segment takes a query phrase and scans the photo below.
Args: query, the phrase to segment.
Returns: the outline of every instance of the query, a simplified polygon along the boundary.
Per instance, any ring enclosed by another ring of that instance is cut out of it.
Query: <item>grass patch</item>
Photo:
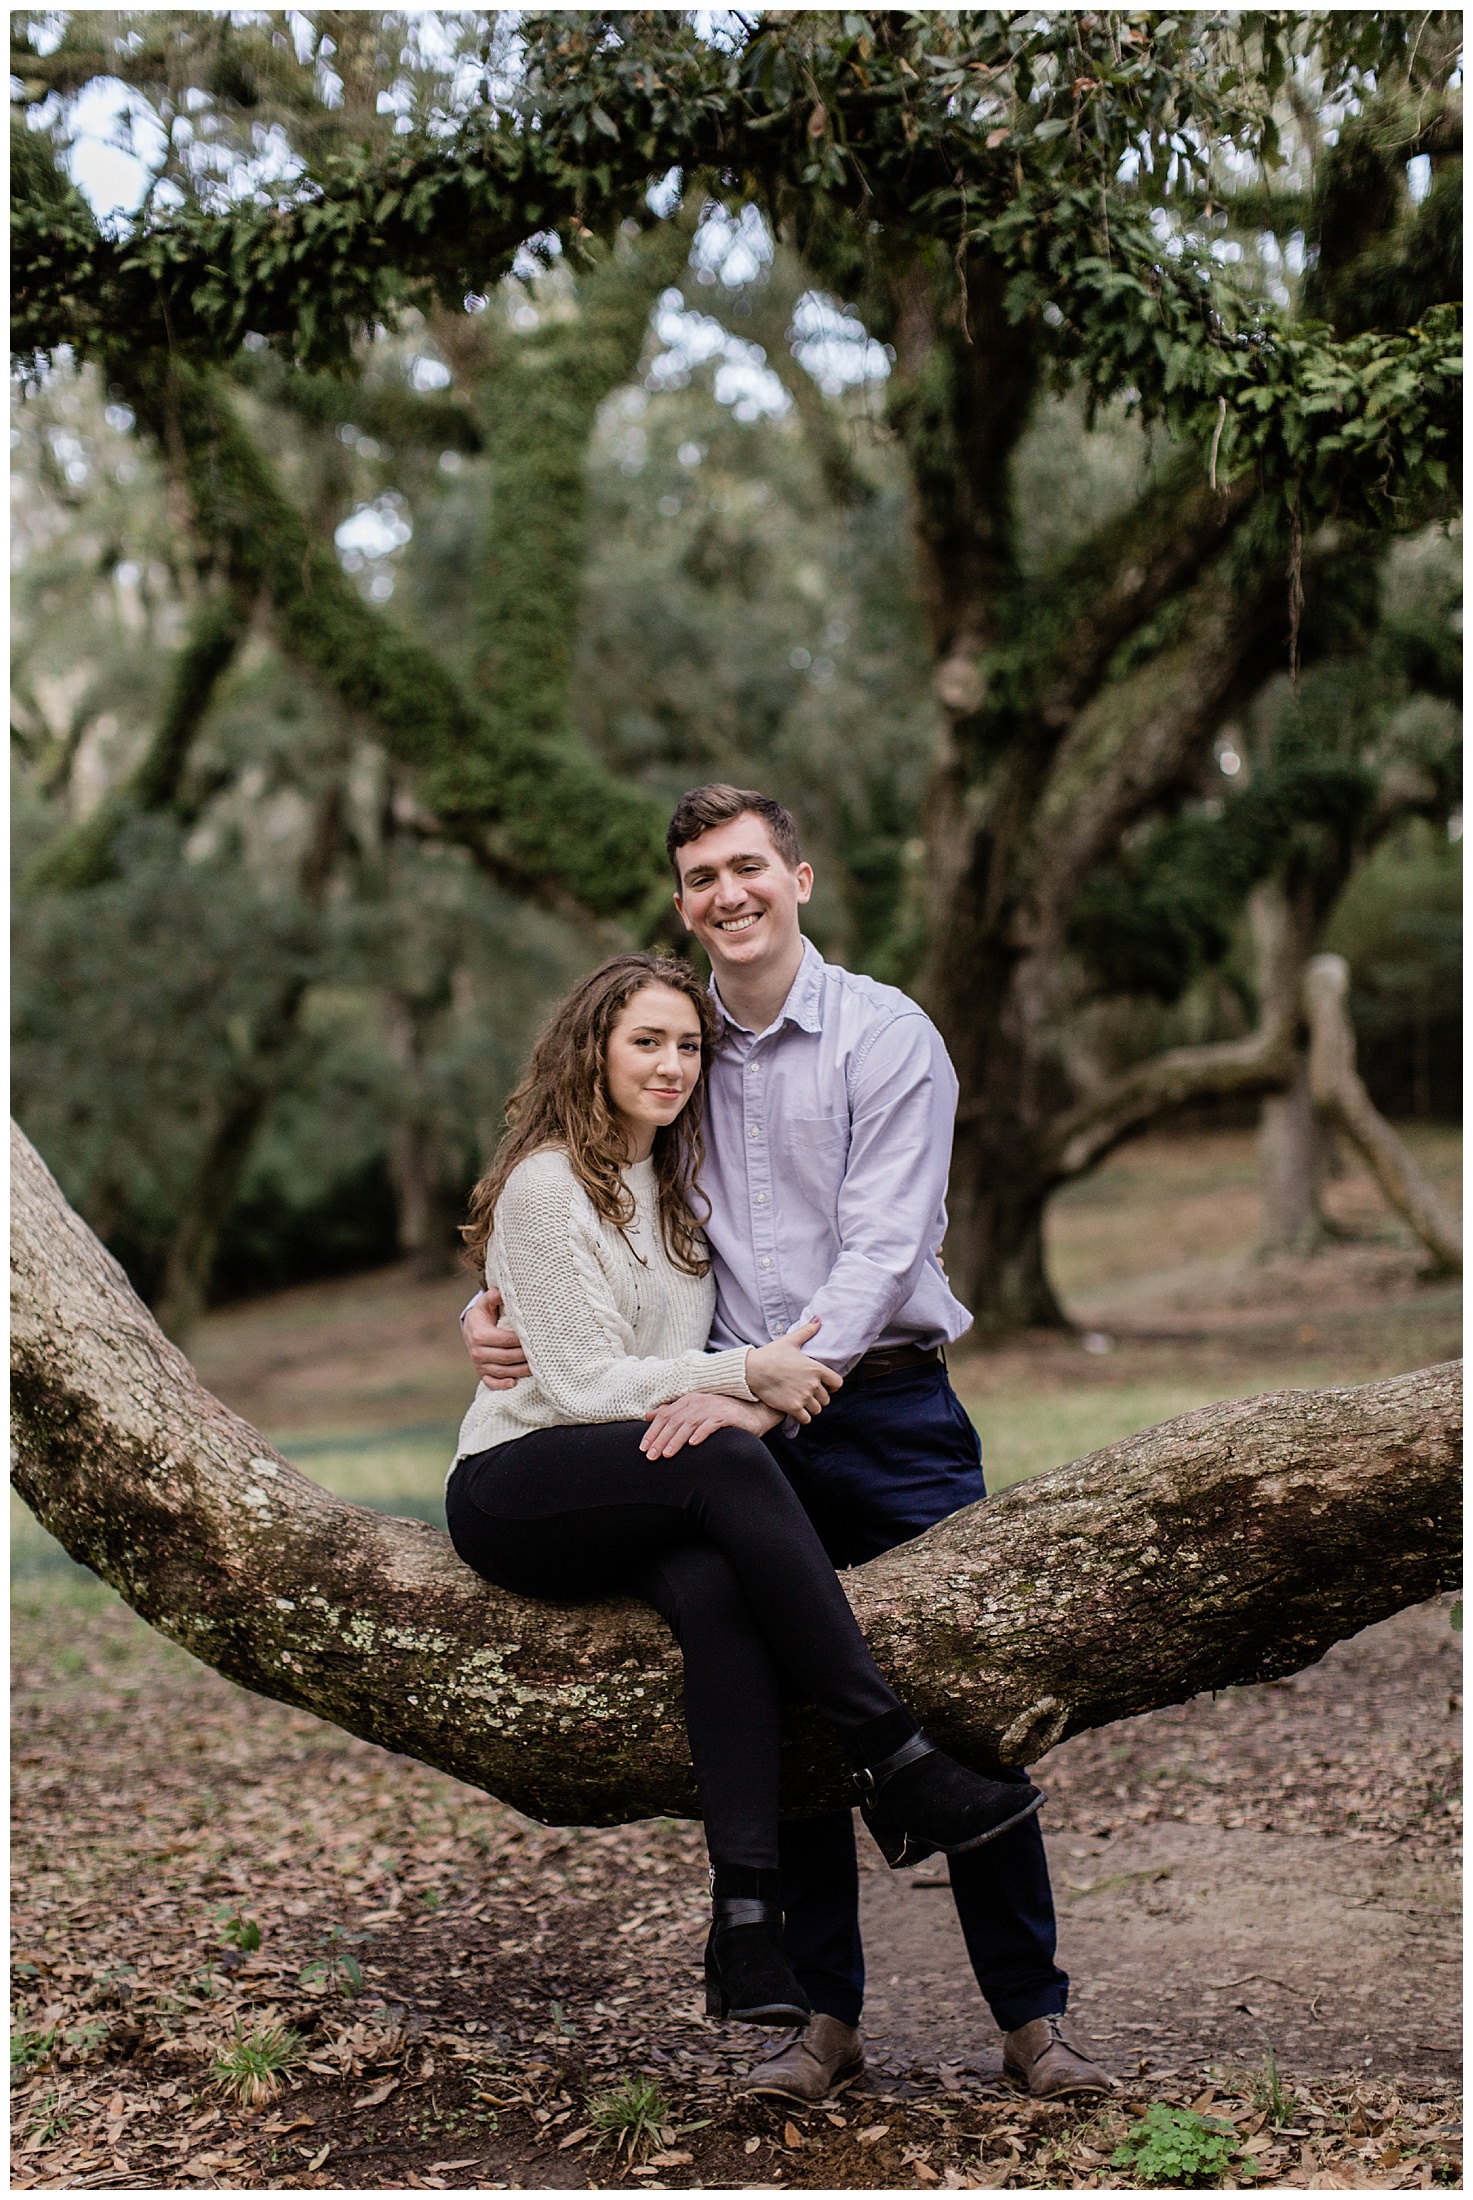
[[[1051,1470],[1168,1419],[1220,1399],[1246,1395],[1272,1384],[1232,1383],[1222,1386],[1143,1382],[1073,1388],[1067,1391],[966,1398],[965,1375],[959,1375],[959,1387],[981,1437],[986,1484],[989,1494]]]
[[[56,2042],[58,2027],[43,2028],[27,2024],[19,2015],[12,2018],[10,2042],[10,2067],[13,2072],[26,2072],[38,2067],[47,2060]]]
[[[269,1432],[273,1443],[309,1478],[349,1501],[444,1524],[443,1491],[454,1453],[459,1423],[415,1423],[396,1429],[363,1432],[320,1430],[308,1435]]]
[[[674,2132],[670,2130],[668,2142],[664,2135],[671,2125],[673,2112],[658,2084],[652,2080],[630,2076],[608,2091],[591,2098],[588,2104],[589,2127],[597,2134],[596,2145],[613,2141],[616,2157],[622,2150],[632,2162],[644,2146],[673,2142]]]
[[[264,2105],[277,2098],[281,2090],[284,2074],[300,2057],[304,2050],[303,2036],[282,2024],[258,2020],[247,2029],[238,2020],[233,2037],[213,2060],[212,2081],[242,2106],[248,2108]]]

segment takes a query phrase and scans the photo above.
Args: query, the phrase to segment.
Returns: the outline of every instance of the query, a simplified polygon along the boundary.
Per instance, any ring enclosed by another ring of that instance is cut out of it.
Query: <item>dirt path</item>
[[[1462,1664],[1445,1605],[1408,1612],[1335,1648],[1320,1665],[1290,1680],[1153,1714],[1065,1744],[1038,1771],[1050,1798],[1045,1819],[1061,1921],[1061,1959],[1075,1981],[1072,2005],[1118,2075],[1259,2063],[1269,2042],[1282,2065],[1306,2076],[1368,2068],[1448,2081],[1461,2068],[1457,1762]],[[994,2072],[1001,2043],[981,2012],[942,1873],[928,1865],[909,1875],[869,1869],[863,1880],[872,1980],[867,2025],[880,2059],[891,2068],[952,2062]]]
[[[742,2100],[739,2088],[761,2039],[698,2014],[704,1882],[698,1829],[669,1821],[606,1831],[541,1829],[453,1781],[236,1689],[151,1634],[101,1588],[53,1584],[23,1591],[13,1640],[17,1710],[14,1949],[21,2068],[15,2094],[15,2187],[559,2187],[618,2182],[670,2187],[1130,2184],[1109,2158],[1149,2102],[1206,2105],[1276,2183],[1391,2187],[1458,2182],[1452,1842],[1457,1643],[1441,1606],[1409,1613],[1338,1649],[1310,1675],[1174,1709],[1067,1744],[1046,1763],[1049,1837],[1078,2009],[1124,2089],[1098,2112],[1021,2105],[995,2083],[996,2040],[964,1966],[946,1891],[868,1859],[863,1888],[873,1981],[870,2085],[818,2116]],[[219,2082],[217,2057],[274,2025],[300,2039],[277,2101],[243,2109]],[[598,2101],[626,2078],[657,2088],[662,2118],[635,2162],[596,2147]],[[362,1991],[347,2000],[309,1968],[339,1949],[362,1965]],[[1286,2077],[1277,2122],[1265,2104],[1265,2034]],[[232,1917],[260,1928],[254,1952],[230,1946]]]

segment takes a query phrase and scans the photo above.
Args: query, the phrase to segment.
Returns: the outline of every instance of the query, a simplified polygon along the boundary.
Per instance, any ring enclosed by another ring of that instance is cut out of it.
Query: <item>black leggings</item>
[[[843,1735],[898,1710],[899,1702],[874,1663],[835,1572],[799,1500],[764,1444],[746,1432],[726,1428],[668,1458],[651,1460],[639,1450],[644,1421],[541,1430],[458,1462],[446,1491],[447,1522],[458,1555],[485,1578],[515,1593],[555,1601],[582,1601],[615,1589],[641,1595],[665,1617],[683,1648],[686,1719],[711,1857],[717,1862],[771,1868],[778,1863],[778,1750],[782,1699],[786,1693],[813,1702]]]

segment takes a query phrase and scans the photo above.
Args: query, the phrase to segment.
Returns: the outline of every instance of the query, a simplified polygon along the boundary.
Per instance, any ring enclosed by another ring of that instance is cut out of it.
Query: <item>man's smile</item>
[[[758,921],[763,913],[762,911],[755,911],[733,918],[716,920],[716,928],[725,932],[735,932],[747,929]]]

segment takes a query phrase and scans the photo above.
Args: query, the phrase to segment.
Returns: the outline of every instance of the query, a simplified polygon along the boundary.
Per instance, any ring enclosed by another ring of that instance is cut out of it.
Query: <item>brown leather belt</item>
[[[850,1379],[870,1380],[881,1377],[944,1364],[940,1347],[923,1348],[914,1344],[873,1350],[864,1355],[851,1372]]]

